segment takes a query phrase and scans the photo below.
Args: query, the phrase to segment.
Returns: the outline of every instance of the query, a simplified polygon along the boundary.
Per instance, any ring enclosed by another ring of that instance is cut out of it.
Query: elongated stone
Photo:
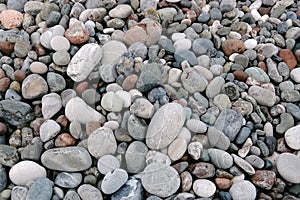
[[[182,128],[185,121],[185,112],[182,106],[176,103],[169,103],[159,108],[152,118],[147,131],[146,138],[146,142],[147,146],[151,149],[161,149],[167,147],[177,136],[180,132]]]

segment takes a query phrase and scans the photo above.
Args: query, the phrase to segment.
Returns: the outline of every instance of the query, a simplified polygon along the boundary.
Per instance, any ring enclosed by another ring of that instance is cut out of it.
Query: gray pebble
[[[127,181],[128,179],[128,175],[126,171],[122,169],[115,169],[115,170],[108,172],[103,179],[102,183],[101,184],[101,190],[106,194],[111,194],[115,192],[121,188]]]
[[[29,188],[26,198],[26,200],[34,200],[38,199],[43,200],[47,200],[51,199],[53,191],[53,182],[51,181],[47,178],[39,178],[38,180],[37,178]]]
[[[148,150],[147,146],[142,142],[138,141],[134,141],[129,145],[125,154],[125,158],[127,167],[127,171],[130,173],[138,173],[144,170],[144,169],[146,165],[146,157]]]
[[[62,172],[58,174],[55,179],[55,184],[61,187],[66,188],[74,188],[78,186],[81,183],[82,179],[82,174],[80,173],[76,173]]]
[[[94,199],[101,200],[103,199],[101,191],[97,188],[89,184],[85,184],[81,185],[77,190],[78,194],[79,195],[81,199],[88,200],[92,200]],[[73,196],[78,196],[74,194],[73,194]]]

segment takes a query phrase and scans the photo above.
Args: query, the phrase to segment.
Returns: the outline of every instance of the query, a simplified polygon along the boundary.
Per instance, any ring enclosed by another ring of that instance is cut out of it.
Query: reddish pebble
[[[266,72],[267,72],[267,65],[264,63],[266,62],[260,61],[257,66]]]
[[[8,88],[10,84],[10,79],[8,77],[4,77],[0,79],[0,92],[5,92]]]
[[[282,59],[288,66],[290,70],[294,69],[297,64],[297,61],[295,56],[291,50],[289,49],[282,49],[279,51],[279,55]]]
[[[138,79],[138,76],[134,74],[132,74],[127,77],[125,79],[122,84],[122,88],[126,91],[128,91],[134,88]]]
[[[68,133],[63,133],[59,135],[55,140],[55,146],[58,147],[62,147],[71,146],[75,145],[76,141],[77,140]]]
[[[4,28],[9,29],[17,28],[18,27],[22,25],[23,19],[23,14],[15,10],[5,10],[1,12],[0,16],[0,20]]]
[[[65,35],[66,38],[73,44],[81,44],[87,41],[88,41],[89,37],[89,32],[88,30],[82,22],[78,21],[79,22],[76,22],[66,30]]]
[[[10,54],[14,51],[14,44],[9,42],[4,41],[0,41],[0,51],[5,54],[9,55]]]
[[[244,43],[240,40],[236,39],[229,39],[222,42],[222,48],[224,52],[227,56],[229,56],[234,53],[243,53],[245,51],[245,47]]]
[[[35,120],[30,123],[30,127],[34,130],[34,134],[35,136],[39,136],[39,132],[41,124],[45,121],[43,118],[36,118]]]
[[[271,7],[260,7],[258,10],[262,17],[264,15],[269,15],[271,10]]]
[[[21,82],[25,79],[26,75],[26,72],[22,70],[16,70],[14,73],[14,77],[15,81]]]
[[[60,115],[56,120],[57,123],[61,125],[60,126],[64,129],[66,129],[69,121],[68,120],[66,116],[64,115]]]
[[[216,178],[215,181],[216,184],[218,189],[225,190],[231,187],[232,183],[232,181],[226,178]]]
[[[75,90],[79,96],[80,95],[89,87],[89,86],[88,82],[84,81],[86,82],[80,82],[82,83],[78,84]]]
[[[257,170],[254,175],[253,175],[251,179],[254,185],[255,185],[260,188],[267,190],[270,190],[273,186],[275,182],[276,176],[275,172],[267,170]]]
[[[193,179],[190,173],[186,171],[180,174],[181,182],[181,187],[183,192],[186,192],[190,190],[192,186],[193,182]]]
[[[101,127],[101,126],[100,122],[96,121],[89,121],[91,122],[87,122],[86,125],[86,133],[89,135],[95,130]]]
[[[46,51],[45,53],[45,48],[39,43],[35,45],[35,49],[36,53],[38,56],[42,56],[45,55]]]
[[[1,136],[5,135],[7,131],[7,127],[4,123],[0,122],[0,136]]]
[[[233,72],[234,75],[236,80],[245,82],[246,81],[248,77],[247,73],[243,71],[238,70]]]
[[[0,79],[4,77],[5,77],[5,73],[3,69],[0,68]]]

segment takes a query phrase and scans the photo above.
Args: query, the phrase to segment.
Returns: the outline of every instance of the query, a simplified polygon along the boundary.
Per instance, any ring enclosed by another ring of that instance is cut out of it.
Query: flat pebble
[[[103,179],[102,183],[101,184],[101,190],[106,194],[111,194],[115,192],[121,188],[127,181],[128,179],[128,175],[126,171],[122,169],[115,169],[115,170],[108,172]]]
[[[133,10],[132,9],[129,5],[123,4],[121,4],[117,6],[116,7],[109,11],[109,16],[113,18],[126,18],[131,14]]]
[[[30,71],[33,73],[40,74],[44,74],[48,71],[48,67],[46,66],[47,65],[41,62],[32,62],[29,67]]]
[[[212,126],[208,128],[207,134],[209,143],[212,146],[210,147],[215,147],[223,150],[227,150],[229,148],[230,142],[229,138],[221,131],[217,129],[213,126]]]
[[[90,200],[95,199],[102,200],[103,198],[101,191],[97,188],[89,184],[84,184],[80,186],[77,190],[78,191],[78,195],[79,195],[81,199]]]
[[[17,27],[21,26],[23,19],[23,14],[21,12],[14,10],[5,10],[1,12],[0,17],[1,24],[2,24],[4,28],[9,29],[17,28]]]
[[[292,183],[296,184],[300,183],[300,175],[299,171],[300,161],[300,157],[290,153],[283,153],[282,154],[281,153],[277,159],[276,164],[276,165],[278,172],[284,179]],[[287,163],[289,163],[288,167],[287,164]]]
[[[300,130],[300,125],[296,125],[298,126],[295,126],[291,128],[290,128],[286,131],[284,135],[285,141],[289,147],[295,150],[299,150],[300,148],[300,142],[299,144],[300,139],[299,128]]]
[[[58,174],[55,179],[55,184],[61,187],[66,188],[74,188],[78,186],[81,183],[82,179],[82,174],[80,173],[76,173],[62,172]]]
[[[141,182],[141,180],[137,178],[131,177],[129,177],[128,181],[115,193],[112,195],[111,199],[114,200],[122,199],[127,199],[133,197],[140,199],[142,199],[143,190]]]
[[[147,146],[142,142],[138,141],[133,141],[128,147],[125,154],[125,159],[127,167],[127,171],[130,173],[138,173],[144,170],[144,169],[146,165],[146,157],[148,150]]]
[[[60,171],[73,172],[82,171],[88,169],[92,164],[92,160],[90,155],[86,149],[82,147],[63,147],[59,148],[56,148],[48,150],[43,153],[41,157],[41,161],[45,167],[49,168],[50,169]]]
[[[174,161],[179,160],[183,156],[187,149],[187,141],[185,139],[181,138],[178,138],[176,139],[169,145],[168,150],[168,156]]]
[[[27,200],[37,200],[35,199],[46,200],[51,199],[53,192],[53,182],[51,181],[47,178],[46,177],[42,177],[35,180],[31,186],[29,188],[26,197]]]
[[[92,155],[98,159],[102,156],[108,154],[114,154],[117,148],[117,144],[113,133],[111,129],[102,127],[95,130],[89,135],[87,143],[88,149],[91,154]]]
[[[98,169],[100,173],[104,174],[104,175],[111,171],[120,167],[120,163],[118,159],[115,156],[111,155],[102,155],[98,160],[97,165],[97,169]]]
[[[62,103],[61,98],[58,94],[54,93],[49,93],[51,94],[44,95],[42,98],[42,112],[44,119],[49,119],[55,115],[62,107]]]
[[[205,133],[207,129],[207,125],[203,122],[199,120],[194,119],[190,119],[186,121],[186,127],[191,131],[197,133]]]
[[[45,142],[46,142],[55,137],[61,130],[61,128],[58,123],[53,120],[50,119],[43,122],[40,127],[40,136],[42,141]]]
[[[206,179],[197,179],[193,184],[193,190],[197,196],[207,198],[213,195],[216,191],[216,187],[214,183]]]
[[[6,166],[11,167],[15,165],[18,162],[19,158],[17,151],[17,149],[15,147],[3,144],[0,144],[0,164]]]
[[[243,181],[239,181],[233,184],[229,191],[233,199],[239,199],[250,200],[254,200],[256,197],[256,189],[254,185],[250,182],[246,180],[241,180]]]
[[[252,179],[254,185],[258,186],[258,187],[266,190],[270,190],[273,186],[275,183],[276,176],[275,172],[266,170],[257,170],[253,176],[251,177],[251,181]]]
[[[26,99],[34,99],[42,96],[48,93],[48,87],[47,83],[44,78],[37,74],[31,74],[24,79],[22,83],[22,96]]]
[[[146,191],[150,193],[158,196],[162,198],[167,197],[173,194],[179,189],[180,185],[180,178],[178,172],[173,168],[167,165],[160,163],[154,163],[147,165],[147,166],[144,170],[141,178],[143,187],[144,187]]]
[[[249,95],[253,97],[260,105],[271,107],[275,104],[276,98],[275,93],[267,89],[257,86],[251,86],[248,91]]]
[[[21,161],[12,167],[9,172],[9,177],[10,179],[14,184],[24,186],[29,183],[39,178],[46,177],[46,171],[44,167],[40,165],[35,162],[31,161]]]
[[[58,51],[68,51],[70,48],[70,44],[69,40],[62,36],[57,36],[53,37],[50,41],[50,45],[53,50]]]
[[[188,170],[190,172],[195,176],[200,179],[210,178],[214,176],[215,174],[215,169],[214,165],[206,162],[200,162],[193,164],[189,165]]]
[[[146,142],[147,146],[151,149],[161,149],[166,147],[176,138],[180,131],[183,126],[185,119],[185,113],[182,106],[178,104],[174,103],[170,103],[163,106],[157,111],[156,112],[152,118],[149,125],[146,136]]]
[[[120,112],[123,108],[123,100],[117,95],[113,92],[111,91],[104,94],[101,100],[101,106],[106,110],[112,112]]]
[[[22,199],[26,198],[27,192],[28,192],[28,188],[24,186],[16,186],[12,188],[11,195],[11,199],[19,200]]]
[[[217,149],[209,149],[207,150],[210,157],[212,163],[217,167],[222,169],[226,169],[230,168],[233,164],[233,159],[231,155],[225,151]]]
[[[231,154],[231,155],[233,158],[235,163],[247,173],[250,175],[253,175],[255,172],[255,170],[247,161],[240,157],[234,154]]]

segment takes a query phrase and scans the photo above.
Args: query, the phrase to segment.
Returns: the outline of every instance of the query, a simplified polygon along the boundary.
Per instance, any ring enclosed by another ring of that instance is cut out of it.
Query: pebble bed
[[[157,200],[164,199],[184,200],[201,199],[238,200],[271,199],[300,200],[300,67],[300,2],[290,0],[83,0],[0,0],[0,189],[0,200],[100,200],[104,199],[121,200]]]

